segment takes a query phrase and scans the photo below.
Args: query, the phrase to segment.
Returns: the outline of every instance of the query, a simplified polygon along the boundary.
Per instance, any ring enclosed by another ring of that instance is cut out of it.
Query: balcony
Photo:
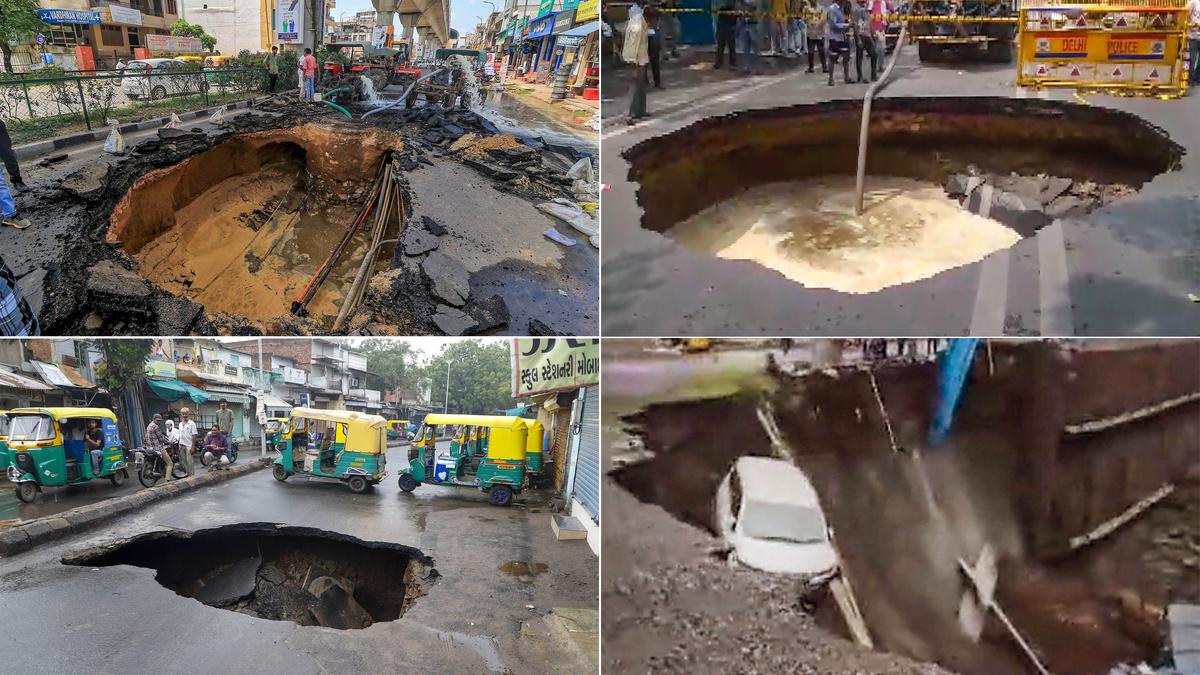
[[[330,391],[341,393],[342,389],[342,384],[340,378],[332,378],[324,376],[309,376],[309,385],[314,389]]]
[[[304,385],[308,383],[308,373],[300,369],[287,367],[282,368],[282,378],[284,383],[291,384]]]
[[[364,399],[369,402],[375,403],[379,403],[381,399],[381,392],[377,390],[363,389],[349,389],[347,396],[355,398]]]

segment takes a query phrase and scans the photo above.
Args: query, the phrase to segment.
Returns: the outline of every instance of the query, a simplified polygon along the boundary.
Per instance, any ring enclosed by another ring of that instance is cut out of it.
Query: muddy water
[[[755,261],[807,286],[857,293],[870,293],[891,286],[927,278],[947,269],[978,261],[993,252],[1016,244],[1021,235],[997,222],[965,211],[938,186],[906,178],[872,178],[865,196],[866,208],[861,216],[853,215],[854,178],[846,176],[829,176],[824,178],[764,184],[707,208],[668,230],[665,234],[694,250],[723,258]]]
[[[139,272],[168,290],[205,306],[207,311],[238,314],[260,322],[289,315],[291,302],[298,297],[355,216],[356,205],[322,205],[307,197],[303,162],[285,161],[264,165],[260,172],[235,175],[210,187],[177,213],[175,225],[148,243],[138,254]],[[332,320],[369,244],[369,231],[361,230],[307,308],[316,319]]]

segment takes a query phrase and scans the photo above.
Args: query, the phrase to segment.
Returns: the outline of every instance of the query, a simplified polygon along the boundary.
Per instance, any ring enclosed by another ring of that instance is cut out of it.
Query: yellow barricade
[[[1020,12],[1017,85],[1032,87],[1070,87],[1090,89],[1108,89],[1171,96],[1181,96],[1186,88],[1186,31],[1187,11],[1182,0],[1126,0],[1120,4],[1079,2],[1061,3],[1044,0],[1023,0]]]

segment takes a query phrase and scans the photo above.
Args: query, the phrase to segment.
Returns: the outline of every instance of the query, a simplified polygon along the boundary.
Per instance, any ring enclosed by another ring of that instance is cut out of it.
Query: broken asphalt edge
[[[108,126],[100,129],[61,136],[14,147],[13,152],[19,160],[35,158],[55,151],[101,140],[107,137],[111,130]],[[254,98],[236,102],[178,114],[180,119],[186,121],[210,115],[219,109],[230,111],[250,107]],[[170,115],[121,125],[117,128],[122,134],[161,127],[170,121]]]
[[[0,530],[0,558],[8,558],[53,540],[86,531],[119,515],[130,512],[157,501],[177,496],[196,489],[246,475],[270,466],[274,459],[269,458],[257,458],[249,463],[232,465],[228,471],[209,471],[141,490],[134,493],[71,509],[49,516],[32,520]],[[126,480],[137,480],[131,474]]]

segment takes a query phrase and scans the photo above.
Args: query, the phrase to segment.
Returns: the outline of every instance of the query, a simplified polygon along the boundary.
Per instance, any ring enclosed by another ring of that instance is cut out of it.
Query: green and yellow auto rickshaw
[[[116,415],[110,409],[58,407],[54,408],[24,408],[8,411],[9,427],[8,443],[9,452],[8,477],[16,486],[17,497],[24,502],[32,502],[43,487],[55,487],[85,483],[97,478],[107,478],[117,487],[128,477],[123,448],[118,432]],[[92,421],[103,432],[103,444],[99,452],[92,456],[86,449],[85,434]]]
[[[283,438],[290,423],[288,418],[268,418],[264,426],[266,440],[268,447],[276,451],[282,451],[282,446]]]
[[[543,467],[543,444],[545,431],[544,426],[540,421],[534,420],[526,420],[528,430],[527,453],[527,470],[532,474],[541,474]]]
[[[313,479],[345,482],[354,493],[362,493],[386,477],[386,442],[387,420],[380,416],[352,411],[295,408],[282,436],[280,455],[273,467],[273,476],[280,481],[284,481],[294,474],[306,475]]]
[[[526,487],[526,458],[528,435],[527,421],[517,417],[476,415],[430,414],[426,418],[417,438],[410,445],[408,466],[400,472],[399,487],[409,493],[423,483],[472,487],[487,492],[491,503],[500,506],[510,505],[514,496]],[[436,444],[440,428],[449,425],[462,425],[455,435],[449,450],[439,453]]]
[[[387,434],[388,440],[402,440],[406,439],[406,432],[410,422],[407,420],[388,420]]]

